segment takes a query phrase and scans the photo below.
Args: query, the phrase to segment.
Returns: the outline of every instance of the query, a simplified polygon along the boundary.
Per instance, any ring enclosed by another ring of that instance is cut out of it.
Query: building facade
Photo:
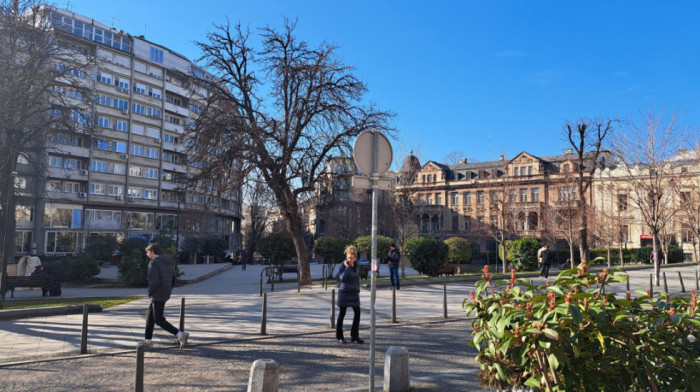
[[[201,164],[188,159],[186,131],[202,108],[206,92],[191,83],[192,76],[202,77],[203,72],[183,56],[165,47],[104,25],[90,18],[47,6],[43,11],[51,14],[49,20],[58,37],[90,61],[90,68],[77,75],[93,92],[92,118],[77,118],[75,129],[50,129],[50,141],[43,151],[42,164],[31,167],[20,159],[15,187],[18,194],[16,218],[16,258],[33,252],[46,256],[57,256],[79,252],[91,235],[115,236],[119,239],[137,236],[149,240],[159,233],[167,232],[181,243],[188,236],[221,236],[227,240],[232,251],[240,247],[241,197],[240,188],[215,195],[204,186],[184,188],[188,176],[198,170]],[[79,100],[92,99],[76,93],[70,85],[56,85],[67,97]],[[55,69],[73,72],[71,65],[57,62],[52,65]]]

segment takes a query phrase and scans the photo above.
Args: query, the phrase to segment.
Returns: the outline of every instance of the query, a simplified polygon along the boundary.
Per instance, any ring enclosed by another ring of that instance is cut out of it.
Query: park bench
[[[268,284],[271,279],[277,280],[281,282],[283,281],[283,273],[293,273],[297,274],[297,281],[299,276],[298,265],[294,264],[284,265],[271,266],[271,268],[266,271],[266,276],[268,276]],[[270,276],[271,272],[273,276]]]
[[[445,276],[449,275],[454,276],[456,271],[456,267],[451,265],[447,264],[441,267],[438,271],[438,276],[440,276],[445,275]]]
[[[32,277],[28,276],[7,276],[7,290],[11,292],[11,298],[14,298],[14,292],[15,288],[22,287],[29,287],[27,288],[39,287],[46,290],[47,294],[50,291],[54,284],[54,277],[50,276],[36,276]]]

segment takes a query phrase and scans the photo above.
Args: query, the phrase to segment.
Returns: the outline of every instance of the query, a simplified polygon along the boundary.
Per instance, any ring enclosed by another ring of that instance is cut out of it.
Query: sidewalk
[[[263,266],[251,265],[244,272],[239,265],[223,271],[201,282],[176,288],[166,307],[166,317],[177,326],[181,297],[186,301],[185,329],[191,333],[190,349],[172,351],[172,337],[157,328],[154,338],[158,347],[147,355],[146,382],[150,390],[245,390],[250,366],[255,359],[272,358],[282,365],[280,390],[337,390],[367,385],[370,312],[370,290],[361,291],[363,337],[368,344],[338,347],[330,329],[332,281],[327,291],[317,283],[298,292],[293,273],[289,282],[275,284],[275,292],[269,292],[270,284],[263,284],[267,295],[267,337],[260,337],[263,298],[259,296],[260,276]],[[0,378],[18,387],[10,390],[38,390],[40,379],[59,390],[124,390],[133,388],[134,346],[143,336],[144,320],[148,299],[145,298],[89,315],[88,353],[102,355],[60,360],[49,363],[10,364],[20,360],[68,357],[79,353],[82,315],[53,316],[0,322]],[[391,290],[384,285],[377,288],[376,302],[377,338],[376,363],[377,387],[382,383],[384,354],[390,345],[405,346],[410,352],[411,375],[417,390],[478,390],[476,353],[467,347],[470,329],[461,306],[464,299],[474,288],[474,280],[446,284],[449,321],[443,321],[443,284],[402,285],[402,290],[396,292],[398,324],[391,325]],[[669,291],[674,295],[682,295],[677,271],[682,273],[687,293],[695,287],[695,265],[665,267]],[[108,295],[144,295],[144,289],[66,288],[65,295],[86,297]],[[648,289],[650,269],[629,271],[631,291]],[[229,264],[191,266],[201,269],[190,273],[206,275]],[[90,375],[74,381],[76,367]],[[311,272],[314,278],[321,276],[322,266],[314,265]],[[626,288],[624,283],[611,287],[615,292],[624,293]],[[28,291],[20,296],[36,296],[37,292]],[[544,278],[532,278],[535,283],[544,284]],[[162,372],[170,368],[181,373]]]

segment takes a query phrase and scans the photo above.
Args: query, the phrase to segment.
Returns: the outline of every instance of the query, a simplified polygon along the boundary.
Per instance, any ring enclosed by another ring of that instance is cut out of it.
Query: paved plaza
[[[260,335],[263,298],[259,295],[262,266],[250,265],[245,271],[227,264],[181,265],[187,280],[204,280],[176,288],[166,307],[166,317],[177,326],[181,297],[186,301],[185,329],[191,333],[190,345],[182,350],[174,349],[171,336],[156,327],[156,348],[146,353],[145,390],[235,390],[245,390],[251,364],[255,359],[270,358],[280,362],[280,391],[329,391],[368,387],[369,344],[340,346],[335,341],[330,325],[333,283],[326,289],[317,283],[298,292],[294,274],[287,274],[288,282],[275,284],[275,292],[270,292],[270,284],[264,284],[267,300],[266,336]],[[148,299],[144,298],[89,315],[88,354],[79,357],[82,315],[39,317],[0,322],[0,390],[27,391],[43,389],[54,390],[108,390],[120,391],[133,389],[136,342],[143,338],[144,320]],[[446,284],[439,283],[416,285],[406,281],[396,293],[397,323],[391,324],[392,292],[383,282],[377,289],[376,310],[376,386],[382,383],[385,351],[391,346],[404,346],[409,350],[411,379],[415,390],[480,390],[477,378],[478,365],[474,359],[476,352],[467,346],[471,330],[462,310],[462,302],[474,288],[474,279]],[[682,274],[687,292],[696,287],[695,265],[664,267],[670,292],[682,296],[678,272]],[[89,297],[145,294],[143,289],[95,288],[65,288],[62,294],[67,297]],[[370,290],[362,290],[361,297],[363,311],[360,335],[369,343],[370,306]],[[648,288],[651,269],[629,271],[631,290]],[[40,290],[24,290],[15,292],[15,298],[40,297]],[[448,320],[443,318],[443,287],[446,287]],[[322,274],[322,265],[313,265],[312,276],[318,279]],[[101,277],[116,276],[116,268],[102,270]],[[625,283],[613,286],[616,292],[625,292]],[[380,275],[387,276],[386,266],[381,265]],[[537,283],[543,283],[543,278],[531,277]]]

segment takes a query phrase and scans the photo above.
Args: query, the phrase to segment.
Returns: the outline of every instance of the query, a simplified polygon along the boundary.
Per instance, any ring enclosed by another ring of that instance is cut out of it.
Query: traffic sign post
[[[377,130],[363,132],[357,137],[353,149],[353,157],[357,166],[365,176],[353,176],[353,185],[370,185],[372,190],[372,226],[371,249],[371,300],[370,311],[371,315],[370,332],[370,341],[369,390],[374,392],[375,386],[375,335],[376,315],[375,311],[376,297],[376,280],[378,267],[377,252],[377,215],[378,193],[380,189],[380,182],[384,188],[387,183],[385,178],[380,177],[391,165],[393,154],[391,145],[386,137]],[[389,179],[389,188],[391,184]]]

